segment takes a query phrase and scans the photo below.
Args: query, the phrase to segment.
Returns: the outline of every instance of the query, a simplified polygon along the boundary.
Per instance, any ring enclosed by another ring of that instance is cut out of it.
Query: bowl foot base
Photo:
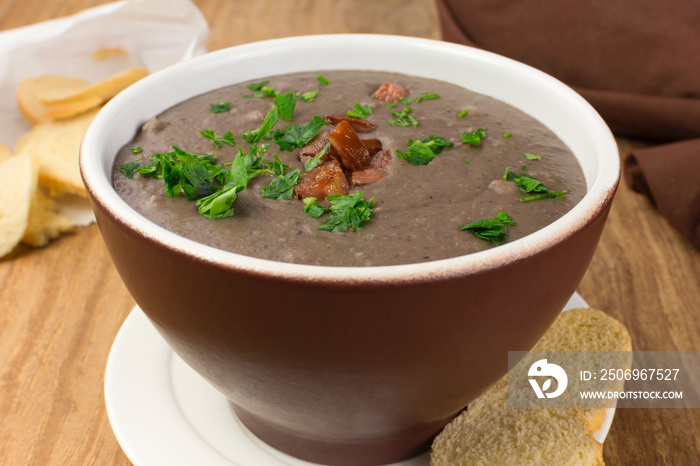
[[[235,412],[242,423],[257,437],[273,448],[300,459],[315,463],[342,466],[373,466],[390,464],[411,458],[427,451],[430,447],[434,436],[438,434],[449,420],[422,428],[403,435],[399,434],[389,437],[342,440],[309,438],[279,427],[266,421],[232,403]]]

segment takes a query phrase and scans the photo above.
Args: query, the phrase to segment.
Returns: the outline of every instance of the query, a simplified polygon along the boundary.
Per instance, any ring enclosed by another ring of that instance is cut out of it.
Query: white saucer
[[[225,397],[212,387],[176,355],[165,342],[139,308],[135,307],[125,321],[114,342],[108,359],[105,376],[105,399],[108,416],[116,437],[126,455],[135,466],[207,465],[212,466],[309,466],[313,464],[292,457],[270,447],[256,437],[238,420]],[[614,408],[607,409],[607,416],[602,428],[594,434],[599,443],[604,440],[609,430],[614,414]],[[429,453],[398,463],[393,466],[429,466]],[[576,292],[566,305],[565,310],[588,306]]]

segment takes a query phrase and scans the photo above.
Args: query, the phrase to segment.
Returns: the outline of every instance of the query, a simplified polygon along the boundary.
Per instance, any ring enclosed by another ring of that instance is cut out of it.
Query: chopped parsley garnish
[[[408,152],[403,152],[399,150],[395,150],[397,158],[407,161],[412,164],[417,165],[426,165],[432,161],[445,147],[453,146],[453,143],[439,136],[430,135],[429,137],[421,141],[415,141],[410,138],[407,144],[408,148]]]
[[[293,191],[294,187],[299,181],[301,173],[299,169],[296,169],[286,174],[284,172],[289,166],[283,164],[275,153],[272,165],[272,170],[275,176],[269,185],[262,187],[262,197],[266,198],[290,200],[293,196]]]
[[[120,165],[119,169],[127,178],[132,179],[135,174],[139,172],[141,164],[136,160]]]
[[[200,155],[184,151],[173,145],[174,151],[167,153],[159,153],[149,158],[150,162],[143,165],[136,160],[120,166],[120,171],[130,179],[137,173],[143,176],[153,177],[164,180],[167,196],[172,197],[184,193],[188,200],[194,200],[208,195],[217,189],[213,184],[221,172],[221,166],[213,163],[214,155]]]
[[[330,84],[330,80],[329,82],[324,76],[320,75],[317,78],[320,84],[325,85],[326,85]]]
[[[520,199],[521,202],[527,202],[535,200],[548,198],[557,199],[565,197],[567,191],[563,190],[558,192],[547,189],[542,182],[535,179],[530,175],[525,173],[518,175],[510,171],[510,166],[508,166],[504,174],[503,179],[507,181],[514,181],[519,188],[521,193],[533,193],[534,195]]]
[[[528,153],[525,153],[523,154],[527,160],[542,160],[542,158],[541,156]]]
[[[138,154],[142,152],[144,150],[139,146],[133,146],[131,150],[132,154]]]
[[[287,121],[292,121],[293,114],[295,107],[297,99],[292,92],[288,92],[283,94],[279,94],[275,97],[274,102],[279,111],[279,117]]]
[[[223,103],[215,104],[210,104],[210,113],[216,114],[221,113],[225,113],[230,112],[231,104],[231,102],[221,102]]]
[[[246,141],[252,144],[256,144],[268,136],[268,134],[277,123],[278,121],[278,109],[276,106],[272,106],[268,112],[260,128],[249,131],[243,134],[242,138]]]
[[[328,124],[325,120],[316,114],[308,124],[302,124],[292,125],[285,128],[276,130],[271,137],[281,150],[290,151],[304,146],[319,133],[320,129]]]
[[[392,116],[394,116],[397,120],[389,120],[389,123],[394,126],[406,127],[407,126],[418,126],[418,121],[411,115],[412,111],[412,107],[405,107],[402,111],[398,112],[392,112]]]
[[[400,104],[407,105],[413,103],[419,103],[424,100],[430,100],[440,98],[439,93],[423,93],[419,97],[415,99],[411,98],[401,98],[396,101]],[[396,104],[391,102],[387,104],[387,108],[395,108]]]
[[[485,240],[490,241],[497,245],[503,244],[507,239],[507,235],[506,226],[514,226],[515,222],[510,218],[508,214],[504,212],[500,212],[495,218],[487,218],[470,223],[460,228],[460,231],[468,231],[474,234],[478,237]]]
[[[476,130],[471,132],[459,133],[462,137],[462,144],[475,145],[481,145],[482,139],[486,137],[486,133],[481,127]]]
[[[274,97],[279,94],[271,87],[265,85],[269,83],[269,79],[261,82],[248,84],[247,87],[250,91],[254,91],[252,95],[243,95],[243,97],[248,98],[252,97],[257,98]]]
[[[321,159],[325,154],[330,147],[330,143],[328,143],[313,157],[304,162],[304,170],[309,171],[317,167]]]
[[[302,93],[297,92],[295,95],[296,98],[305,102],[313,102],[315,99],[319,91],[317,90],[312,90],[314,91],[310,91]]]
[[[260,128],[246,132],[242,136],[245,141],[255,144],[264,139],[271,139],[279,146],[281,150],[291,151],[302,147],[315,137],[323,126],[329,124],[319,116],[314,116],[310,122],[305,124],[290,125],[283,129],[272,130],[278,122],[278,117],[279,111],[277,106],[273,106],[266,116]]]
[[[506,132],[502,134],[502,138],[508,138],[513,134],[510,132]]]
[[[231,146],[235,146],[236,142],[234,137],[231,131],[226,132],[223,137],[216,137],[214,130],[199,130],[200,135],[210,140],[214,143],[217,148],[222,148],[222,144],[227,144]]]
[[[432,93],[430,94],[423,94],[418,97],[415,102],[419,103],[423,100],[431,100],[435,99],[440,98],[440,97],[439,93]]]
[[[303,199],[304,205],[303,212],[310,217],[314,218],[318,218],[326,212],[327,208],[323,206],[317,205],[317,198],[313,197],[308,197]]]
[[[207,218],[216,219],[232,216],[234,212],[233,204],[236,199],[239,192],[246,188],[251,176],[248,170],[248,166],[242,150],[239,150],[229,170],[225,173],[224,184],[220,189],[208,196],[198,199],[196,203],[199,213]]]
[[[373,114],[372,108],[368,105],[362,105],[358,102],[356,102],[352,110],[348,111],[346,115],[349,117],[356,118],[364,119],[368,116]]]
[[[269,79],[261,82],[248,84],[247,87],[249,90],[254,92],[256,91],[260,91],[265,85],[269,83]]]
[[[349,229],[356,231],[362,228],[362,224],[370,219],[374,214],[371,208],[375,203],[374,199],[365,200],[363,196],[364,192],[360,191],[356,193],[348,195],[338,194],[332,194],[325,199],[331,203],[330,207],[318,205],[315,198],[308,198],[304,199],[304,213],[314,218],[318,218],[325,213],[329,214],[325,222],[319,226],[319,230],[335,232],[343,232]]]
[[[462,118],[466,116],[469,112],[469,110],[467,109],[465,109],[463,110],[457,114],[457,118]]]

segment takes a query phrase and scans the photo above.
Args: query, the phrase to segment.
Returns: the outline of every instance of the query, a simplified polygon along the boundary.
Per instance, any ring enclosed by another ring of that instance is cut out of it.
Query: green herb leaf
[[[276,106],[272,106],[268,112],[260,128],[246,132],[242,136],[244,140],[252,144],[256,144],[268,136],[269,133],[278,122],[278,109]]]
[[[324,76],[320,75],[317,78],[320,84],[325,85],[326,85],[330,84],[330,80],[329,82]]]
[[[199,213],[207,218],[216,219],[232,216],[234,213],[234,209],[232,206],[237,197],[238,192],[239,192],[243,189],[235,185],[230,185],[210,195],[200,199],[196,203]]]
[[[462,137],[462,144],[475,145],[481,145],[482,139],[486,137],[486,134],[484,130],[480,128],[476,130],[471,132],[459,133]]]
[[[261,82],[248,84],[247,87],[250,91],[260,91],[265,85],[269,83],[269,79]]]
[[[443,149],[454,145],[453,143],[440,136],[429,135],[429,137],[421,141],[415,141],[411,139],[408,142],[408,153],[396,149],[396,154],[397,158],[408,161],[410,163],[416,165],[425,165],[431,162]]]
[[[465,109],[463,110],[457,114],[457,118],[462,118],[466,116],[469,112],[469,110],[467,109]]]
[[[279,94],[271,87],[265,86],[270,80],[266,80],[261,82],[248,84],[247,87],[249,90],[253,91],[253,95],[244,95],[245,98],[250,98],[252,97],[257,98],[274,97]]]
[[[426,165],[434,159],[436,154],[423,142],[419,140],[417,141],[410,139],[408,142],[408,152],[403,152],[397,149],[395,152],[397,157],[410,163],[416,165]]]
[[[468,231],[474,234],[478,237],[485,240],[490,241],[497,245],[503,244],[507,239],[507,235],[506,226],[514,226],[515,224],[506,212],[500,212],[495,218],[491,219],[488,218],[476,221],[466,225],[460,228],[460,231]]]
[[[277,95],[274,100],[274,103],[277,107],[279,111],[279,116],[283,119],[287,121],[292,121],[293,114],[296,103],[296,98],[291,91],[286,93]]]
[[[508,138],[513,134],[510,132],[506,132],[502,134],[502,138]]]
[[[541,156],[527,153],[524,153],[525,158],[528,160],[542,160],[542,158]]]
[[[230,112],[231,104],[231,102],[221,102],[223,103],[215,104],[210,104],[210,113],[216,114],[221,113],[225,113]]]
[[[328,208],[329,216],[324,223],[318,229],[323,231],[342,232],[351,229],[356,231],[362,228],[362,224],[370,219],[374,214],[371,208],[375,203],[374,199],[365,200],[363,197],[364,193],[361,191],[350,195],[336,194],[331,195],[326,198],[332,205]]]
[[[310,91],[302,93],[297,93],[295,94],[296,98],[305,102],[313,102],[315,99],[319,91],[317,90],[312,90],[314,91]]]
[[[328,143],[312,158],[304,162],[304,170],[309,171],[317,167],[321,159],[325,154],[330,147],[330,143]]]
[[[287,174],[281,174],[275,177],[269,185],[262,187],[262,198],[270,198],[279,200],[283,199],[288,200],[292,199],[294,186],[299,182],[301,173],[299,169],[295,169]]]
[[[399,112],[393,112],[392,114],[397,120],[389,120],[389,123],[394,126],[406,127],[407,126],[418,126],[418,121],[411,115],[412,111],[412,107],[406,107]]]
[[[319,133],[320,129],[328,123],[319,116],[315,115],[307,125],[300,124],[289,126],[281,130],[276,130],[272,136],[275,143],[279,146],[281,150],[285,150],[289,151],[303,147],[305,145]]]
[[[431,100],[436,99],[441,97],[438,93],[431,93],[429,94],[423,94],[421,95],[416,99],[416,103],[420,103],[423,100]]]
[[[131,151],[133,155],[134,154],[138,154],[142,152],[144,150],[139,146],[134,146]]]
[[[368,105],[362,105],[358,102],[356,102],[352,110],[348,111],[347,114],[348,117],[364,119],[368,116],[373,114],[372,108]]]
[[[141,165],[138,161],[133,161],[119,166],[120,172],[124,174],[127,178],[132,179],[135,174],[139,172]]]
[[[523,173],[519,175],[511,172],[509,166],[505,171],[503,179],[507,181],[513,181],[519,188],[521,193],[533,193],[535,195],[519,199],[522,202],[528,202],[546,198],[557,199],[565,197],[567,190],[558,191],[552,191],[545,187],[543,183],[537,180],[527,173]]]
[[[221,148],[223,144],[227,144],[231,146],[235,146],[236,142],[234,137],[231,131],[228,131],[223,137],[219,138],[215,136],[215,132],[212,130],[199,130],[200,135],[210,140],[214,143],[217,148]]]
[[[187,200],[196,200],[208,196],[219,189],[212,184],[220,171],[220,167],[209,164],[191,154],[187,154],[186,159],[181,165],[181,175],[180,184]]]
[[[455,144],[440,136],[431,135],[422,141],[427,146],[437,155],[437,154],[441,153],[444,148],[453,146]]]
[[[308,197],[303,199],[304,205],[303,212],[310,217],[317,218],[324,214],[327,210],[329,209],[325,207],[317,204],[317,198],[313,197]]]

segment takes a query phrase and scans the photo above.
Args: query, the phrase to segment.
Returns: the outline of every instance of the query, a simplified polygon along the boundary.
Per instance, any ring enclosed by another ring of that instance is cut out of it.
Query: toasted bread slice
[[[35,126],[18,141],[17,152],[27,153],[35,157],[39,164],[39,184],[47,188],[53,197],[67,192],[85,197],[87,196],[79,171],[78,156],[80,144],[85,131],[99,109],[95,108],[69,119],[53,121],[45,121]]]
[[[93,108],[106,102],[130,85],[147,75],[146,67],[133,68],[75,92],[59,92],[43,93],[39,100],[45,105],[45,117],[53,119],[66,118]]]
[[[109,60],[113,58],[120,57],[128,56],[130,52],[120,47],[105,47],[107,48],[102,48],[92,53],[91,58],[92,60],[99,61]]]
[[[33,195],[36,190],[36,165],[29,154],[21,154],[7,159],[0,164],[0,258],[14,249],[23,236],[28,224],[31,201]]]
[[[12,156],[12,152],[10,148],[4,144],[0,143],[0,163],[8,159]]]
[[[495,385],[469,405],[468,409],[449,423],[433,442],[430,466],[487,466],[497,465],[512,466],[568,465],[573,466],[604,465],[602,454],[603,446],[594,439],[581,410],[575,407],[563,408],[513,408],[508,406],[508,385],[506,379]],[[523,388],[531,396],[530,386]]]
[[[32,199],[27,227],[21,241],[35,247],[42,247],[49,243],[50,240],[56,238],[62,234],[73,230],[74,226],[73,222],[69,219],[57,213],[55,201],[43,194],[41,190],[36,190]]]
[[[47,119],[46,114],[46,106],[42,103],[42,99],[55,93],[62,94],[72,94],[82,89],[89,87],[89,82],[83,79],[64,76],[48,75],[24,79],[19,83],[17,91],[18,106],[23,117],[31,124],[37,124]]]
[[[611,358],[615,359],[615,363],[608,366],[619,368],[621,364],[631,363],[631,359],[620,359],[616,352],[631,351],[632,347],[631,337],[623,324],[600,310],[589,308],[575,309],[561,313],[552,325],[531,351],[576,351],[611,352]],[[605,419],[605,408],[584,408],[584,414],[594,432],[600,429]],[[617,389],[621,390],[623,386],[622,381]],[[613,400],[610,400],[608,407],[612,406]]]

